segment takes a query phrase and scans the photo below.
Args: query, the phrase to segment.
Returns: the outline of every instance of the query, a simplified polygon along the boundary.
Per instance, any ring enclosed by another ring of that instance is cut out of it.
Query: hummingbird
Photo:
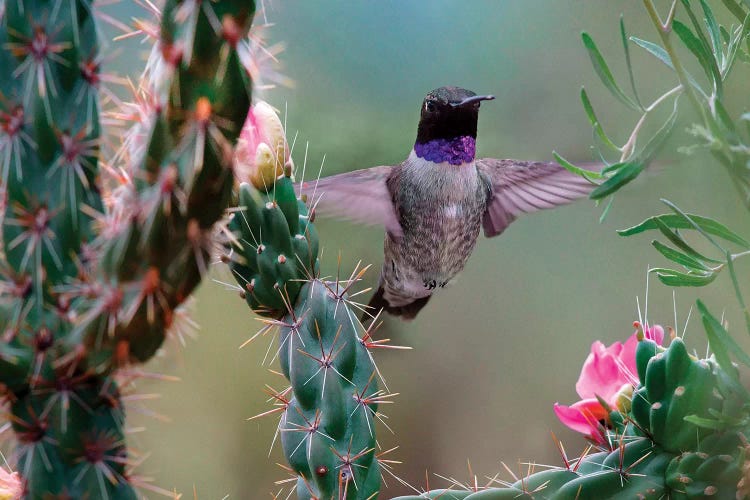
[[[480,104],[494,99],[493,95],[480,95],[459,87],[448,86],[433,90],[423,99],[415,144],[408,157],[398,165],[377,166],[322,178],[315,182],[304,182],[303,187],[313,187],[318,195],[314,212],[373,225],[381,225],[385,227],[384,258],[376,291],[369,302],[362,321],[382,310],[406,320],[413,319],[437,289],[443,288],[463,269],[475,246],[482,228],[486,237],[499,236],[518,215],[565,204],[587,195],[594,186],[590,181],[567,170],[557,163],[474,157]]]

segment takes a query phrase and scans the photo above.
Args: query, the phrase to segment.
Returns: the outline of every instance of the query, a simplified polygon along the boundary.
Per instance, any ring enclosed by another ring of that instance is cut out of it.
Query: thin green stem
[[[668,16],[667,21],[663,23],[654,5],[652,0],[643,0],[643,3],[660,37],[665,49],[670,57],[676,73],[680,82],[685,89],[694,108],[706,119],[704,106],[702,106],[692,87],[691,87],[685,70],[671,42],[670,34],[672,30],[672,24],[675,15],[677,0],[673,0]]]
[[[620,162],[624,162],[632,153],[640,130],[649,114],[665,100],[671,96],[677,94],[684,89],[682,83],[676,87],[663,94],[651,103],[648,107],[644,109],[644,112],[636,124],[627,141],[620,149],[622,153],[620,160]]]

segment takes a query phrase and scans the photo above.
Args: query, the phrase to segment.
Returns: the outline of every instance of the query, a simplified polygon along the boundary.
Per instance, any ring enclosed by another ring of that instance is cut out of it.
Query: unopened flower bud
[[[620,389],[617,393],[615,399],[615,405],[617,410],[618,410],[623,414],[628,414],[632,406],[632,400],[634,389],[633,385],[629,383],[625,383]]]
[[[277,114],[267,102],[259,101],[250,108],[246,121],[240,133],[235,153],[235,175],[240,182],[251,182],[257,189],[266,190],[275,184],[275,179],[284,175],[288,171],[289,176],[293,165],[283,126]]]

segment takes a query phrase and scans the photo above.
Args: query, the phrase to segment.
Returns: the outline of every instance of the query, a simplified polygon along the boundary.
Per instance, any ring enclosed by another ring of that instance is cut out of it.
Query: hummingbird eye
[[[427,100],[425,104],[425,109],[429,112],[434,112],[436,108],[435,102],[431,100]]]

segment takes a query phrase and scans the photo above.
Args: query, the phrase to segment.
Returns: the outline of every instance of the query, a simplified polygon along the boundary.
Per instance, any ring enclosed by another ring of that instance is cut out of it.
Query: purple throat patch
[[[447,162],[452,165],[461,165],[473,161],[475,157],[475,138],[470,136],[460,136],[450,139],[436,139],[423,143],[415,143],[414,150],[417,156],[423,159],[437,163]]]

